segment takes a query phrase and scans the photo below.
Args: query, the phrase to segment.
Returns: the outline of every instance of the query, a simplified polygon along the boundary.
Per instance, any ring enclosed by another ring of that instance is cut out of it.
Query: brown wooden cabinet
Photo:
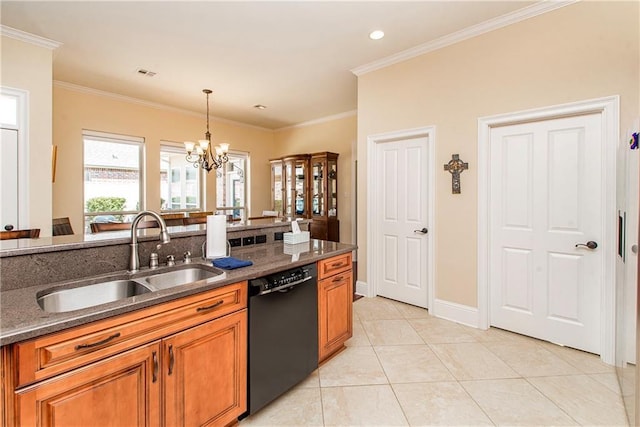
[[[337,165],[338,153],[322,152],[311,154],[310,173],[311,218],[313,219],[310,230],[312,238],[339,242],[338,199],[338,172]]]
[[[236,420],[246,409],[247,389],[247,322],[246,309],[209,322],[175,335],[163,341],[163,366],[166,373],[165,382],[165,426],[203,426],[207,425],[224,426]]]
[[[161,412],[161,383],[159,378],[158,361],[161,346],[157,341],[109,358],[105,360],[41,382],[17,392],[15,396],[16,409],[15,426],[138,426],[160,426]]]
[[[309,218],[309,155],[304,154],[282,158],[284,183],[283,216],[290,218]]]
[[[353,289],[353,280],[351,252],[318,262],[318,298],[319,308],[318,312],[319,342],[319,362],[323,361],[343,348],[345,343],[352,335],[353,328],[352,313]]]
[[[62,332],[3,347],[2,358],[5,422],[7,426],[100,425],[182,426],[225,425],[233,422],[246,410],[247,304],[247,283],[243,282]]]

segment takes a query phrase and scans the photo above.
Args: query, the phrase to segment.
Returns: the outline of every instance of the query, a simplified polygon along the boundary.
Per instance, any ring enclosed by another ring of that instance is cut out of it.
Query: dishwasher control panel
[[[263,294],[285,289],[308,281],[316,277],[317,277],[317,269],[315,264],[310,264],[304,266],[279,272],[257,279],[252,280],[249,282],[250,288],[250,295]]]

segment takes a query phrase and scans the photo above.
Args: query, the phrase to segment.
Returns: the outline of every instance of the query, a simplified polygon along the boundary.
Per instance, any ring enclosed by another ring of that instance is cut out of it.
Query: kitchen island
[[[123,236],[108,242],[70,242],[55,246],[28,246],[0,252],[0,260],[7,279],[0,294],[0,334],[3,379],[1,416],[5,425],[60,425],[73,421],[99,425],[98,419],[116,425],[231,425],[247,410],[247,379],[248,281],[298,266],[317,264],[321,279],[318,286],[318,313],[319,361],[339,351],[351,334],[351,296],[352,290],[351,255],[354,245],[317,240],[295,245],[286,245],[272,236],[266,243],[256,244],[250,239],[240,238],[250,244],[230,249],[232,257],[253,262],[251,266],[221,272],[213,278],[158,290],[91,307],[65,312],[46,312],[39,306],[36,298],[52,290],[111,280],[137,279],[185,268],[212,269],[211,261],[202,259],[197,249],[204,241],[204,230],[174,230],[165,251],[176,253],[185,249],[195,251],[191,263],[176,262],[176,266],[145,267],[134,273],[126,272],[127,237]],[[144,260],[157,243],[155,231],[141,238]],[[71,279],[54,281],[42,279],[49,270],[51,278],[69,274]],[[89,274],[101,263],[110,270],[96,275]],[[241,230],[249,234],[264,233],[262,228]],[[24,265],[33,267],[22,271],[12,269]],[[99,409],[88,402],[101,401]],[[29,280],[31,270],[39,280]]]

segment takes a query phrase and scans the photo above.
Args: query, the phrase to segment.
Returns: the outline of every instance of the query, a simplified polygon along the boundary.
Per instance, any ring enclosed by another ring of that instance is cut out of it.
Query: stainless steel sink
[[[215,278],[221,275],[222,272],[218,272],[196,267],[190,267],[164,273],[160,273],[149,276],[144,279],[151,287],[158,289],[164,289],[191,283],[203,280],[207,280]]]
[[[51,312],[64,312],[86,308],[126,298],[151,292],[149,288],[143,284],[132,280],[116,280],[94,284],[81,286],[73,288],[41,292],[37,297],[37,301],[39,305],[44,311]]]

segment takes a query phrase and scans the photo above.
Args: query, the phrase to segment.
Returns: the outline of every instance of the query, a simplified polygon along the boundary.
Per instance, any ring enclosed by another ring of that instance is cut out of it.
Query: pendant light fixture
[[[213,92],[209,89],[202,89],[206,96],[207,109],[206,120],[206,128],[205,139],[199,140],[197,144],[188,140],[184,142],[187,153],[186,160],[194,165],[195,168],[199,167],[209,172],[213,169],[219,169],[224,163],[228,162],[228,152],[229,144],[225,143],[220,144],[214,148],[211,144],[211,134],[209,128],[209,95]]]

